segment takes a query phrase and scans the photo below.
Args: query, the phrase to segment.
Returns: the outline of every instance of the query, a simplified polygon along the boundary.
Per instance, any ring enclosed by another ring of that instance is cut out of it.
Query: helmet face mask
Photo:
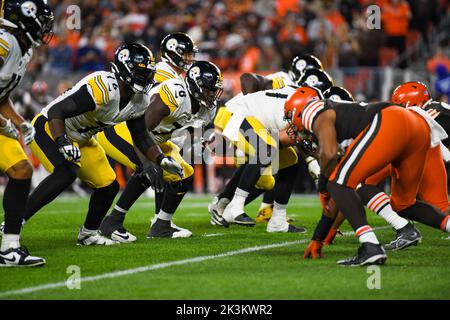
[[[216,107],[216,103],[220,98],[223,92],[222,85],[222,76],[219,68],[210,62],[204,61],[195,61],[187,71],[185,80],[189,92],[192,97],[199,102],[201,106],[211,110]]]
[[[146,47],[137,43],[121,45],[116,51],[115,56],[115,60],[112,64],[112,70],[120,80],[125,82],[134,93],[142,93],[147,91],[154,83],[154,75],[156,71],[156,67],[155,60],[151,51]]]

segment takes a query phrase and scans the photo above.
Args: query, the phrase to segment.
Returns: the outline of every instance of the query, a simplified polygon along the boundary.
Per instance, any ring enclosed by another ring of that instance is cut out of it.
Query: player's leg
[[[51,202],[69,186],[73,183],[77,176],[79,166],[69,162],[59,153],[57,145],[51,135],[48,125],[47,119],[43,116],[38,115],[33,122],[36,132],[35,139],[30,145],[30,149],[39,161],[50,174],[39,184],[29,196],[24,215],[24,219],[28,221],[43,207]]]
[[[80,145],[81,159],[81,165],[79,173],[79,178],[94,190],[90,198],[88,210],[85,221],[78,234],[78,244],[83,245],[110,245],[118,243],[101,235],[99,231],[99,227],[112,204],[119,190],[119,185],[116,179],[116,175],[114,171],[111,167],[107,158],[104,150],[94,138]]]
[[[131,135],[127,129],[126,124],[123,123],[97,134],[97,140],[110,158],[135,171],[128,181],[125,188],[110,214],[104,218],[99,228],[103,235],[110,237],[114,240],[122,242],[132,242],[136,240],[135,236],[126,230],[124,226],[125,216],[132,206],[137,200],[150,186],[148,179],[144,176],[139,174],[140,168],[140,161],[133,147]]]
[[[166,155],[171,157],[183,167],[184,175],[184,179],[180,180],[181,179],[177,176],[164,171],[164,178],[168,183],[165,190],[163,199],[160,210],[156,216],[151,222],[151,226],[147,237],[150,238],[160,237],[179,238],[184,238],[192,236],[192,232],[186,229],[178,227],[172,222],[173,216],[185,195],[193,183],[193,178],[194,170],[182,157],[179,152],[180,150],[176,145],[169,141],[160,145],[162,150]]]
[[[274,203],[272,215],[267,225],[267,232],[286,232],[301,233],[306,232],[306,229],[293,226],[287,222],[287,205],[293,190],[294,185],[298,170],[298,164],[294,164],[286,168],[280,169],[276,176],[276,179],[274,189]]]
[[[256,118],[245,118],[240,127],[239,139],[235,142],[236,146],[248,156],[248,162],[243,171],[232,200],[223,212],[223,218],[229,223],[234,223],[247,226],[254,226],[255,222],[245,212],[244,208],[246,200],[249,195],[254,189],[259,179],[261,183],[259,188],[268,190],[273,188],[275,180],[272,175],[272,171],[270,164],[273,159],[272,155],[278,150],[276,141],[261,124]],[[260,180],[261,176],[264,179]]]
[[[5,189],[3,199],[3,206],[5,217],[3,228],[3,235],[0,250],[0,266],[36,266],[46,264],[43,258],[31,256],[20,244],[20,235],[25,207],[29,192],[33,170],[29,162],[27,157],[18,141],[8,137],[0,135],[0,171],[5,172],[8,177],[8,182]]]
[[[353,228],[361,243],[361,247],[356,256],[350,259],[339,261],[340,265],[362,265],[370,263],[384,263],[386,256],[374,232],[368,223],[363,204],[355,190],[357,185],[395,160],[402,154],[411,140],[405,133],[410,126],[406,118],[404,110],[398,109],[391,110],[387,109],[376,115],[369,127],[361,133],[349,147],[330,178],[328,189],[338,208],[345,216]],[[395,141],[391,140],[392,136],[396,137]]]

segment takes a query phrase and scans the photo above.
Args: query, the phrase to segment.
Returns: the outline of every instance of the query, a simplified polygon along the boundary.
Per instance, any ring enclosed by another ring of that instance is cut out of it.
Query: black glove
[[[141,169],[137,174],[146,178],[149,184],[155,191],[156,192],[162,192],[164,189],[165,185],[165,181],[163,178],[163,170],[159,166],[154,163],[150,161],[146,161],[143,165]]]
[[[318,181],[318,192],[321,193],[327,193],[327,188],[328,178],[322,174],[319,174]]]

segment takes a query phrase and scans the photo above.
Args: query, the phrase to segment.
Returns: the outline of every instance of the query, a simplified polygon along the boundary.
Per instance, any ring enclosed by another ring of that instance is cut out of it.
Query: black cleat
[[[113,214],[109,214],[111,215],[106,216],[101,223],[99,230],[103,236],[110,237],[117,230],[123,230],[125,229],[123,225],[123,219],[120,217],[114,216]]]
[[[45,259],[39,257],[31,256],[26,248],[22,246],[23,247],[17,248],[11,248],[7,250],[0,253],[0,267],[29,267],[42,266],[46,263]]]
[[[252,227],[256,225],[255,221],[251,218],[244,212],[236,217],[232,222],[233,223],[244,226],[250,226]]]
[[[290,224],[289,223],[288,231],[286,232],[291,233],[304,233],[308,230],[306,228],[302,227],[297,227]]]
[[[187,238],[191,236],[192,232],[186,229],[180,229],[172,227],[171,222],[159,219],[158,219],[152,224],[147,236],[148,239],[155,238]]]
[[[406,226],[398,230],[397,231],[397,238],[390,242],[390,243],[383,246],[385,250],[389,250],[394,251],[403,249],[413,245],[417,246],[417,244],[421,242],[422,237],[420,232],[409,222]]]
[[[344,266],[359,266],[375,264],[376,265],[383,265],[387,258],[387,256],[382,246],[378,244],[374,244],[369,242],[366,242],[361,244],[361,245],[358,249],[357,255],[351,258],[343,260],[337,261],[337,264]]]
[[[229,223],[220,215],[217,206],[217,204],[211,204],[208,206],[208,210],[211,215],[211,219],[210,221],[212,225],[221,226],[227,228],[229,227]]]

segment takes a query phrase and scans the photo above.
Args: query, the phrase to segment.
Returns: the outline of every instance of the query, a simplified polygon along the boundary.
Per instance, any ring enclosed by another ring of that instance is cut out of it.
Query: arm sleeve
[[[74,93],[68,96],[64,99],[53,105],[48,112],[48,120],[57,119],[63,120],[67,118],[73,117],[96,109],[96,105],[92,97],[88,91],[86,85],[84,85]]]
[[[156,144],[156,143],[148,131],[146,125],[144,116],[127,121],[127,126],[129,130],[133,140],[133,142],[138,149],[144,154],[146,154],[148,149]]]

